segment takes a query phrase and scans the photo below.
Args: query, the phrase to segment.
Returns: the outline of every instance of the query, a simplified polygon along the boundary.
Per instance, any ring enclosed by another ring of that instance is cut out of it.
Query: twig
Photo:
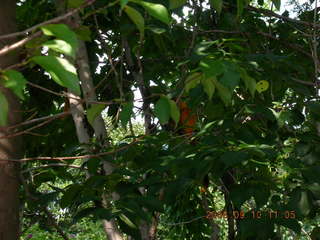
[[[4,55],[16,49],[21,47],[32,40],[38,37],[42,34],[40,31],[37,32],[17,42],[13,44],[9,45],[6,46],[1,49],[0,50],[0,56]]]
[[[31,172],[32,171],[44,168],[59,167],[78,168],[77,169],[83,168],[82,167],[77,165],[73,165],[61,163],[54,163],[52,164],[47,164],[31,168],[26,169],[21,171],[21,173]]]
[[[14,128],[20,127],[26,125],[27,125],[41,121],[44,121],[50,119],[54,119],[61,118],[65,116],[70,114],[70,112],[63,112],[50,116],[48,116],[37,118],[22,122],[18,124],[6,127],[0,127],[0,130],[8,130]]]
[[[0,139],[6,139],[16,137],[21,135],[26,134],[33,130],[41,127],[49,123],[55,119],[50,118],[52,119],[47,119],[47,120],[37,125],[22,131],[16,133],[10,134],[3,136],[0,137]]]
[[[22,162],[35,161],[33,160],[54,161],[61,161],[70,160],[81,159],[98,158],[102,156],[110,155],[124,150],[139,142],[144,136],[142,136],[138,138],[131,143],[125,146],[119,148],[112,151],[107,152],[103,152],[96,154],[92,154],[76,156],[64,157],[36,157],[17,159],[8,159],[0,158],[0,161]]]
[[[22,31],[8,34],[0,36],[0,40],[5,39],[18,37],[17,36],[25,35],[25,34],[33,31],[40,27],[45,25],[59,22],[73,15],[78,12],[82,9],[94,3],[97,0],[87,0],[83,5],[70,11],[65,14],[54,18],[35,25],[34,26]]]

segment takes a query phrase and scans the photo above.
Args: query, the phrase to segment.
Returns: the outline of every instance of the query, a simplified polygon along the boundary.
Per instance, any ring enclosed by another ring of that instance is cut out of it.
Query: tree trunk
[[[0,164],[0,240],[15,240],[19,239],[19,177],[18,173],[19,169],[17,163],[2,160],[9,159],[18,159],[21,155],[20,140],[17,138],[9,138],[7,139],[0,139]],[[15,18],[15,5],[16,1],[8,0],[2,0],[0,10],[0,35],[11,33],[16,31]],[[4,94],[9,104],[9,111],[7,125],[12,125],[17,123],[21,120],[19,110],[19,102],[16,96],[9,90],[1,86],[1,79],[0,82],[0,91]],[[11,52],[10,54],[0,57],[0,69],[2,69],[18,62],[17,54]],[[0,137],[6,135],[10,134],[10,131],[3,126],[0,130]],[[12,40],[0,41],[0,49],[13,41]]]

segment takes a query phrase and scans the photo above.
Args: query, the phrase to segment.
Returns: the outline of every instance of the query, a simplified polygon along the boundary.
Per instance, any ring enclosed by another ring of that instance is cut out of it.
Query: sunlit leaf
[[[266,91],[269,87],[269,82],[265,80],[262,80],[256,83],[256,90],[260,93]]]
[[[52,40],[48,41],[43,44],[42,45],[49,48],[50,49],[54,50],[54,51],[62,53],[68,56],[70,56],[74,58],[76,53],[75,53],[74,49],[75,50],[69,43],[63,40],[55,39],[57,40]]]
[[[11,89],[20,99],[24,100],[24,91],[26,83],[27,82],[23,75],[21,73],[14,70],[8,70],[4,72],[4,77],[3,75],[4,83],[3,81],[4,86]]]
[[[201,83],[200,82],[203,76],[202,73],[197,72],[192,74],[185,80],[185,91],[188,93],[191,89],[196,87],[196,86]]]
[[[149,14],[155,18],[167,24],[171,23],[170,22],[170,18],[167,9],[163,5],[159,4],[151,3],[149,2],[139,1],[138,4],[142,5]]]
[[[73,54],[77,51],[78,45],[77,35],[66,25],[64,24],[50,24],[48,25],[42,26],[41,29],[45,35],[49,36],[53,36],[66,42],[71,46],[72,50],[73,56],[76,54]]]
[[[68,88],[74,93],[78,95],[80,95],[81,91],[80,92],[79,80],[77,74],[76,68],[67,60],[62,58],[51,56],[38,56],[31,58],[31,60],[38,64],[46,70],[50,75],[55,82],[64,87]]]
[[[7,124],[8,110],[8,103],[6,98],[0,91],[0,126],[5,126]]]
[[[214,82],[215,78],[212,77],[210,78],[203,77],[201,80],[201,84],[202,84],[204,90],[208,96],[209,99],[211,100],[215,90],[215,86]]]
[[[120,4],[121,8],[122,9],[126,6],[129,1],[130,0],[120,0]]]
[[[169,121],[171,114],[171,107],[170,102],[168,98],[164,96],[162,96],[157,102],[155,106],[154,112],[156,116],[159,120],[161,124],[165,124]]]
[[[144,35],[144,27],[145,29],[144,19],[140,13],[136,10],[133,8],[126,5],[124,8],[124,10],[131,20],[134,22],[141,34],[141,37],[145,36]]]
[[[93,124],[95,120],[101,113],[105,108],[106,106],[103,104],[93,104],[87,111],[87,117],[89,122],[93,127]]]

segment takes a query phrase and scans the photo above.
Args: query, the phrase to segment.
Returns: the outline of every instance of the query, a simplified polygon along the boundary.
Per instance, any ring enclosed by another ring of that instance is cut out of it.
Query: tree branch
[[[38,24],[34,26],[22,31],[4,35],[0,36],[0,40],[5,39],[18,37],[17,36],[25,35],[25,34],[33,31],[40,27],[45,25],[59,22],[73,15],[78,12],[82,9],[94,3],[97,0],[86,0],[86,2],[81,6],[70,11],[65,14],[62,15],[46,21]]]

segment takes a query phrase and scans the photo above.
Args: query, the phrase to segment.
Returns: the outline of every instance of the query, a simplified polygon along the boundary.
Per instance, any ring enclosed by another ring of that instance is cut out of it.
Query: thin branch
[[[15,50],[16,49],[21,47],[32,40],[38,37],[42,34],[40,31],[37,32],[19,41],[14,43],[15,44],[8,45],[0,49],[0,56],[5,55],[11,51]]]
[[[31,86],[39,89],[49,93],[53,94],[57,96],[66,97],[65,95],[51,90],[36,84],[31,82],[27,81],[27,84]]]
[[[70,11],[65,14],[54,18],[43,22],[36,25],[25,30],[18,32],[8,34],[0,36],[0,40],[4,39],[13,38],[14,38],[18,36],[24,35],[35,30],[40,27],[45,25],[59,22],[73,15],[78,12],[82,9],[94,3],[97,0],[87,0],[83,5]]]
[[[267,16],[270,16],[275,17],[279,19],[283,20],[287,22],[290,22],[307,26],[309,27],[320,28],[320,24],[314,24],[313,22],[309,22],[295,19],[293,19],[289,17],[283,16],[266,9],[258,8],[250,6],[249,6],[245,8],[247,9],[256,12],[261,13]],[[235,7],[234,5],[230,5],[230,6]]]
[[[0,130],[8,130],[14,128],[20,127],[26,125],[27,125],[38,122],[43,121],[50,119],[54,119],[61,118],[65,116],[70,115],[70,112],[63,112],[54,115],[48,116],[37,118],[22,122],[18,124],[6,127],[0,127]]]
[[[76,156],[64,157],[36,157],[17,159],[8,159],[0,158],[0,161],[4,161],[19,162],[25,162],[38,160],[47,161],[61,161],[72,160],[81,159],[98,158],[102,156],[111,155],[115,153],[121,152],[121,151],[125,150],[135,144],[139,143],[140,141],[144,136],[142,136],[138,138],[131,143],[125,146],[119,148],[112,151],[107,152],[103,152],[96,154],[92,154]]]
[[[3,136],[0,137],[0,139],[6,139],[16,137],[22,135],[27,134],[31,131],[35,129],[39,128],[49,123],[55,119],[50,118],[52,119],[49,119],[37,125],[22,131],[16,133],[10,134]]]
[[[21,171],[21,173],[31,172],[39,169],[55,167],[63,167],[74,168],[79,169],[83,167],[77,165],[73,165],[61,163],[54,163],[52,164],[47,164],[31,168],[26,169]]]

